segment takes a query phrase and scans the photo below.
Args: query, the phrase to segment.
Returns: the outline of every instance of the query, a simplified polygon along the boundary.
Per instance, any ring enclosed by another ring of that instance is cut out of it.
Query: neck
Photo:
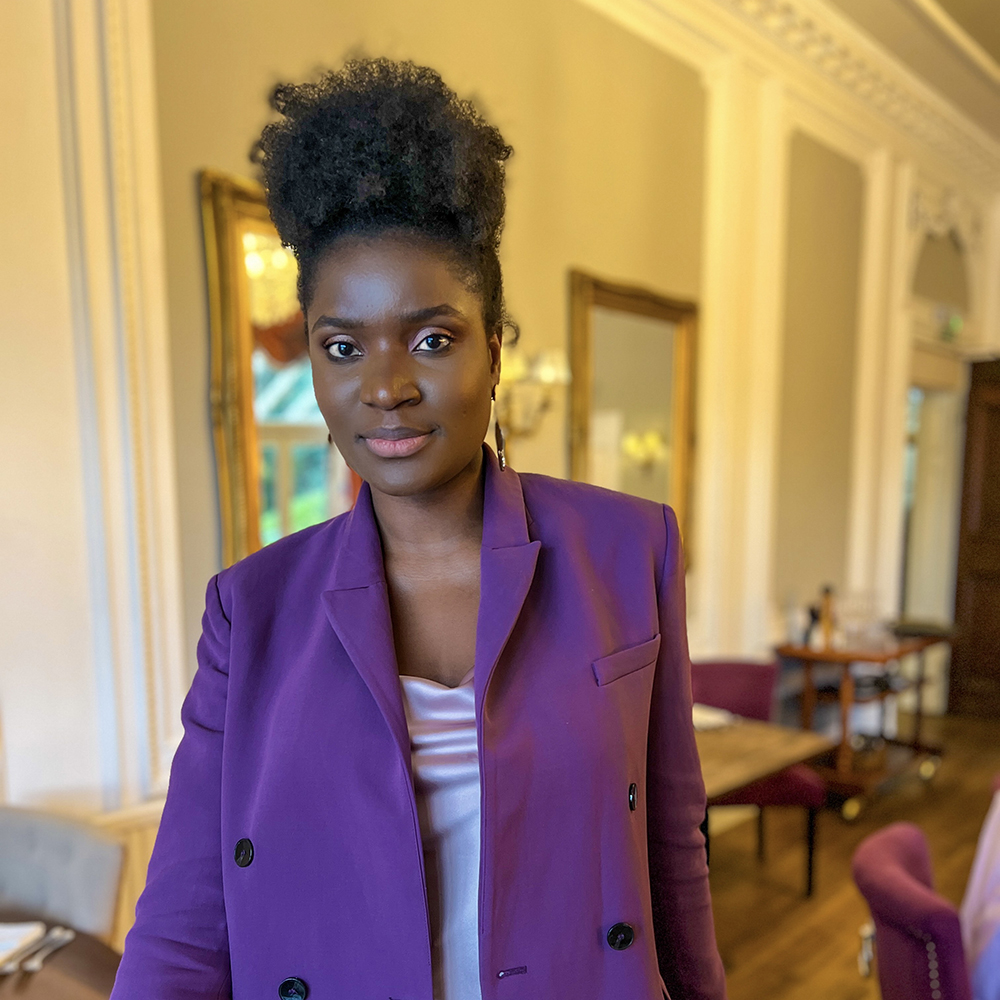
[[[484,484],[483,453],[480,448],[472,462],[452,479],[429,492],[411,496],[394,496],[371,488],[372,504],[385,556],[390,557],[435,553],[446,554],[450,550],[460,549],[472,543],[479,547],[482,539]]]

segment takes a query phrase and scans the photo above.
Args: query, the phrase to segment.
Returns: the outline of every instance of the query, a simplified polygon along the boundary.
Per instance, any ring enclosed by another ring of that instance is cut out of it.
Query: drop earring
[[[496,451],[499,464],[501,471],[504,471],[506,467],[505,450],[505,438],[498,418],[494,418],[495,430]],[[494,385],[491,391],[491,398],[494,402],[496,398],[496,386]]]

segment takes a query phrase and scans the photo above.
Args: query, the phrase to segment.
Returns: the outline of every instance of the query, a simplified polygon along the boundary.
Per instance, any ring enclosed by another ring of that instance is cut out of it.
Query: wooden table
[[[19,973],[0,977],[0,997],[20,997],[26,1000],[107,1000],[111,993],[120,958],[119,954],[93,936],[77,931],[77,938],[51,955],[37,974]],[[42,918],[20,911],[5,909],[0,911],[0,922],[17,922]],[[47,926],[53,926],[55,922],[46,920]]]
[[[879,737],[887,744],[910,751],[902,759],[904,765],[917,755],[940,757],[942,748],[923,743],[921,736],[923,689],[925,685],[925,650],[931,646],[949,640],[939,635],[901,639],[888,648],[877,650],[812,649],[806,646],[783,645],[776,648],[777,655],[783,659],[797,661],[802,665],[804,682],[801,714],[803,730],[812,728],[817,702],[834,701],[840,705],[841,738],[831,767],[820,767],[820,772],[834,790],[846,796],[868,795],[889,777],[899,772],[901,766],[898,762],[891,767],[887,764],[866,770],[857,768],[851,740],[850,711],[852,705],[876,702],[884,703],[886,698],[913,689],[916,696],[913,736],[907,741],[885,738],[884,728]],[[877,675],[885,681],[880,688],[867,694],[858,695],[856,680],[850,669],[853,663],[871,664],[881,669]],[[839,667],[839,681],[836,692],[818,690],[813,671],[817,663]],[[903,678],[899,666],[902,658],[915,654],[919,660],[916,678]]]
[[[715,799],[779,772],[792,765],[813,759],[834,748],[834,742],[820,734],[752,720],[738,719],[733,724],[714,729],[696,731],[696,740],[701,761],[701,768],[709,805]]]

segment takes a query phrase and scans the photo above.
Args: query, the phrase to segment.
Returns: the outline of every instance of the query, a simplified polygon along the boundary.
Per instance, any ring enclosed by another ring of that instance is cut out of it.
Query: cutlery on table
[[[18,971],[21,961],[47,945],[58,936],[56,932],[62,932],[66,928],[58,927],[49,928],[47,933],[41,937],[20,947],[8,956],[0,966],[0,975],[8,975]]]
[[[22,960],[20,967],[23,972],[33,973],[40,971],[46,959],[55,951],[74,940],[76,936],[76,932],[70,928],[58,927],[49,933],[54,936],[47,944],[41,947]]]

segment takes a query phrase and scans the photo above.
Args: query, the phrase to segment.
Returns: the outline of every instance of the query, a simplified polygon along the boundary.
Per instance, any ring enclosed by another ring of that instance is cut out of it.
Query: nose
[[[408,351],[403,358],[391,351],[370,356],[366,365],[361,387],[360,398],[363,403],[385,410],[391,410],[403,405],[419,402],[421,398],[420,390],[407,364]]]

